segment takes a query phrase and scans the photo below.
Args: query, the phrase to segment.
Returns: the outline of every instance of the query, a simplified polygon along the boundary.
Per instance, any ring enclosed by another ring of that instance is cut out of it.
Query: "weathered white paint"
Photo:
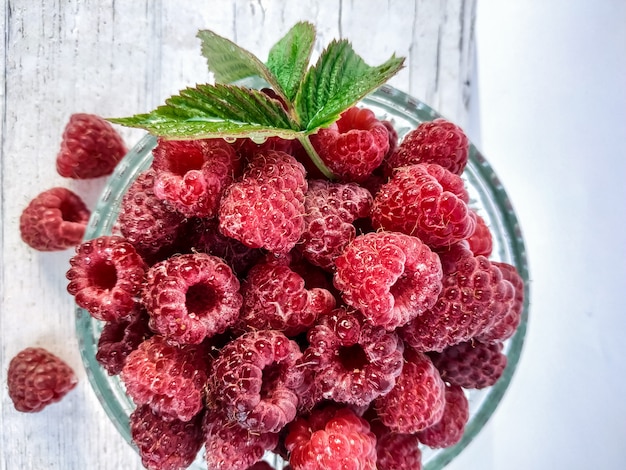
[[[460,124],[465,124],[472,51],[475,0],[362,1],[334,0],[291,2],[262,0],[218,1],[114,0],[87,2],[76,0],[10,0],[3,2],[0,22],[5,32],[1,50],[0,131],[2,138],[0,169],[1,184],[0,337],[0,470],[45,469],[71,470],[75,469],[110,470],[142,468],[136,453],[119,436],[101,408],[86,379],[75,340],[72,300],[65,290],[67,262],[72,252],[36,253],[19,240],[18,223],[20,212],[37,193],[56,185],[76,190],[92,208],[105,179],[77,182],[60,177],[55,170],[55,157],[64,125],[72,112],[90,112],[105,116],[118,116],[147,111],[184,86],[209,80],[195,33],[200,28],[213,29],[265,58],[270,46],[296,21],[306,19],[316,24],[320,35],[317,52],[334,37],[347,37],[369,64],[379,64],[393,53],[407,57],[406,68],[390,83],[424,101]],[[44,346],[67,360],[79,374],[80,386],[61,402],[35,415],[16,413],[4,387],[7,363],[19,350],[32,345]],[[120,129],[130,146],[142,133]]]

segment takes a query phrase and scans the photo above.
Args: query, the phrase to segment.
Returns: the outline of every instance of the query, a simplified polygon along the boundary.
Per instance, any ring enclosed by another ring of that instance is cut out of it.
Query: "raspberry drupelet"
[[[463,436],[469,417],[469,403],[461,387],[447,385],[445,393],[445,405],[442,418],[435,424],[417,433],[417,436],[420,442],[432,448],[445,448],[454,445],[460,441]]]
[[[76,194],[68,189],[60,187],[54,187],[39,194],[28,204],[21,214],[19,222],[19,229],[22,240],[32,248],[41,251],[52,251],[63,250],[78,245],[82,240],[90,216],[90,212],[81,198]]]
[[[239,281],[228,265],[220,258],[204,253],[193,253],[171,257],[154,265],[148,270],[142,294],[143,302],[150,316],[150,324],[151,328],[171,341],[181,344],[199,344],[206,338],[223,332],[237,320],[242,303]]]
[[[103,236],[84,242],[77,247],[75,255],[70,259],[70,268],[65,275],[69,282],[67,288],[68,292],[75,297],[76,304],[85,309],[97,320],[110,321],[128,316],[135,310],[143,283],[147,266],[131,244],[121,236]]]

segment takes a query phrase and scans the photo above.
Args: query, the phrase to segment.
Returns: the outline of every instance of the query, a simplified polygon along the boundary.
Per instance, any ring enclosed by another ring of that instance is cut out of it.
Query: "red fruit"
[[[355,414],[350,409],[331,406],[313,411],[308,418],[299,417],[289,425],[288,432],[285,441],[286,448],[290,453],[290,464],[294,470],[318,470],[339,469],[376,470],[376,439],[367,421]]]
[[[446,402],[442,418],[435,424],[417,433],[417,436],[422,443],[432,448],[442,448],[449,447],[458,443],[463,436],[466,424],[469,418],[469,403],[461,387],[455,386],[446,386],[445,399]]]
[[[377,470],[422,470],[422,464],[421,460],[422,454],[418,445],[419,441],[415,434],[406,434],[389,432],[377,438]]]
[[[42,348],[30,347],[21,351],[11,359],[7,372],[7,381],[8,393],[16,409],[21,412],[38,412],[50,404],[60,401],[66,394],[76,386],[77,378],[73,370],[62,359]]]
[[[387,394],[375,399],[375,409],[380,419],[391,431],[401,433],[414,433],[431,426],[441,419],[444,410],[445,400],[445,385],[438,371],[428,357],[424,354],[410,349],[405,349],[405,361],[402,372],[396,381],[395,387]]]
[[[460,175],[467,164],[469,153],[469,141],[462,129],[453,123],[440,118],[430,122],[424,122],[406,135],[396,151],[388,158],[387,167],[391,169],[421,163],[434,163],[442,166],[454,174]]]
[[[70,268],[65,275],[70,282],[67,287],[68,292],[75,297],[76,304],[85,309],[97,320],[110,321],[128,316],[135,310],[147,267],[132,245],[123,238],[118,236],[102,236],[83,243],[76,248],[76,253],[70,260]]]
[[[341,292],[345,303],[359,310],[371,323],[390,330],[403,325],[434,305],[441,289],[442,270],[438,256],[417,238],[400,233],[380,231],[357,236],[336,260],[335,285]]]
[[[144,467],[150,470],[178,470],[186,468],[195,460],[197,454],[202,446],[203,438],[200,415],[187,422],[176,419],[165,419],[158,415],[148,406],[144,405],[137,408],[130,416],[130,430],[133,443],[137,446]]]
[[[143,302],[150,316],[150,326],[156,332],[164,336],[169,340],[181,344],[199,344],[205,339],[223,332],[237,320],[242,303],[239,281],[228,265],[220,258],[203,253],[192,253],[169,258],[154,265],[148,270],[142,296]]]
[[[81,198],[70,190],[60,187],[56,187],[41,193],[32,200],[23,211],[20,217],[19,227],[22,240],[32,248],[42,251],[52,251],[61,250],[78,245],[82,240],[90,216],[90,212]]]
[[[121,137],[117,132],[107,121],[96,115],[80,113],[71,115],[63,133],[61,145],[56,161],[57,171],[61,176],[78,179],[94,178],[110,174],[126,153],[126,147]]]
[[[435,164],[416,164],[396,169],[388,183],[384,184],[375,196],[372,212],[372,221],[375,228],[401,232],[418,237],[431,247],[447,247],[474,234],[476,222],[474,213],[468,207],[469,196],[460,177]]]
[[[386,127],[374,114],[371,110],[352,107],[345,111],[337,122],[328,128],[319,130],[317,134],[311,135],[311,141],[324,163],[339,180],[344,181],[362,182],[381,164],[389,148],[389,132]]]
[[[476,227],[474,232],[467,240],[470,249],[475,256],[481,255],[488,258],[491,255],[493,247],[493,241],[491,232],[484,219],[477,214],[475,214],[476,222]]]

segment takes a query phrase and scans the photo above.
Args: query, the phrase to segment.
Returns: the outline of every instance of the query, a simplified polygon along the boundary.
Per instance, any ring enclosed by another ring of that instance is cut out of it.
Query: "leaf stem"
[[[336,177],[329,168],[328,168],[320,157],[310,141],[309,135],[302,135],[298,137],[298,139],[304,148],[308,155],[311,160],[324,176],[330,180],[336,179]]]

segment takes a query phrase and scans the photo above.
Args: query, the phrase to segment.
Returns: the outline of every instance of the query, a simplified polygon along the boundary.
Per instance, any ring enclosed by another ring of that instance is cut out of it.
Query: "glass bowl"
[[[478,434],[497,407],[512,378],[519,360],[525,336],[528,317],[529,294],[528,289],[529,280],[527,259],[521,230],[511,203],[500,181],[487,161],[475,147],[471,144],[469,162],[463,174],[470,196],[470,204],[484,219],[491,229],[493,237],[493,250],[492,259],[515,265],[525,284],[525,300],[521,323],[514,336],[505,342],[504,351],[508,358],[507,366],[500,380],[492,387],[482,390],[472,390],[467,392],[470,405],[470,417],[462,440],[454,446],[438,451],[423,446],[423,470],[435,470],[443,468],[459,454]],[[123,385],[117,376],[109,376],[96,360],[97,344],[103,323],[92,318],[85,310],[76,307],[76,329],[81,355],[92,387],[106,412],[125,440],[131,443],[129,416],[135,405],[125,393]],[[111,176],[93,212],[86,231],[85,240],[112,233],[115,224],[122,197],[137,176],[149,167],[152,160],[152,150],[156,144],[156,137],[147,134],[124,158]],[[379,118],[391,121],[401,137],[424,121],[431,121],[442,116],[418,100],[392,87],[385,85],[364,99],[363,104],[373,110]],[[269,454],[266,459],[279,470],[286,464],[281,459]],[[195,470],[206,469],[201,452],[191,468]]]

